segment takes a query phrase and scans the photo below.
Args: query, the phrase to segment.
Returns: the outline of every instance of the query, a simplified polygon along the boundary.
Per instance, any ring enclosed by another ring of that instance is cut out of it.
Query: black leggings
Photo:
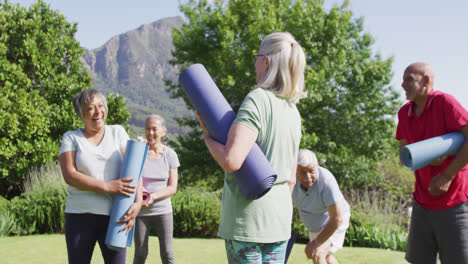
[[[75,263],[79,264],[90,263],[95,245],[97,240],[99,244],[103,258],[106,264],[125,264],[126,256],[126,249],[115,251],[111,250],[106,246],[105,241],[106,234],[109,221],[109,216],[105,215],[87,214],[75,214],[65,213],[65,233],[68,256],[68,261],[70,264]]]

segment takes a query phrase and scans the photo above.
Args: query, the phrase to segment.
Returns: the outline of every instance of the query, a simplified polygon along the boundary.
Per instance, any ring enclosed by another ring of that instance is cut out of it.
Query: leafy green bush
[[[413,200],[413,196],[412,194],[414,189],[415,179],[414,173],[410,169],[406,167],[401,164],[398,155],[393,155],[387,159],[380,162],[379,166],[379,170],[383,173],[384,177],[379,183],[375,185],[375,188],[383,192],[388,196],[388,195],[392,196],[392,206],[400,208],[404,210],[410,206],[411,206]]]
[[[191,188],[187,187],[178,191],[175,195],[172,196],[172,200],[174,219],[174,236],[179,237],[216,237],[221,216],[221,191],[208,192],[203,188]]]
[[[21,196],[17,196],[11,200],[8,208],[15,222],[12,232],[13,234],[22,235],[41,233],[62,232],[64,228],[64,222],[65,218],[64,214],[64,210],[66,203],[66,193],[62,190],[51,188],[22,194]]]
[[[5,236],[9,235],[12,231],[12,230],[14,223],[14,219],[6,208],[7,207],[3,208],[0,207],[0,236]]]
[[[387,229],[379,227],[376,223],[371,225],[367,224],[368,225],[352,225],[348,228],[347,233],[345,239],[345,245],[352,247],[361,247],[378,248],[402,251],[406,251],[407,240],[408,234],[406,230],[402,229]]]
[[[387,185],[389,179],[385,179],[379,186],[367,187],[344,192],[351,207],[351,217],[350,226],[347,231],[345,242],[345,246],[353,246],[379,248],[404,251],[406,249],[407,231],[408,218],[407,211],[407,207],[409,204],[410,195],[396,184]],[[393,186],[393,189],[383,187]],[[399,182],[404,184],[404,181]]]
[[[23,185],[24,193],[19,196],[14,197],[9,203],[7,207],[8,214],[9,219],[13,219],[14,223],[11,229],[11,234],[24,235],[39,233],[62,232],[64,227],[64,211],[67,196],[65,183],[59,166],[55,163],[49,163],[37,168],[33,168],[25,178]]]
[[[6,208],[9,203],[9,200],[1,196],[0,197],[0,211],[2,211]]]
[[[11,215],[8,210],[9,200],[1,196],[0,197],[0,236],[5,236],[9,234],[13,225],[14,221]]]

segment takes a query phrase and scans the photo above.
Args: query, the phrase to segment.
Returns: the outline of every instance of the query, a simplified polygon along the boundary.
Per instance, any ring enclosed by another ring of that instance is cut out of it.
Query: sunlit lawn
[[[5,264],[30,263],[67,263],[67,256],[64,235],[56,234],[49,235],[37,235],[18,237],[0,237],[0,263]],[[227,263],[224,245],[224,241],[219,239],[177,238],[174,241],[174,247],[176,263],[198,264],[215,263]],[[379,249],[359,248],[345,248],[337,252],[336,256],[341,264],[392,264],[407,263],[404,259],[404,253]],[[295,244],[288,263],[292,264],[297,263],[313,263],[305,258],[304,252],[305,244]],[[161,263],[159,255],[159,247],[157,237],[150,237],[150,249],[147,263]],[[100,254],[99,246],[96,246],[93,258],[92,263],[104,263]],[[127,250],[127,263],[132,263],[134,248],[132,247]]]

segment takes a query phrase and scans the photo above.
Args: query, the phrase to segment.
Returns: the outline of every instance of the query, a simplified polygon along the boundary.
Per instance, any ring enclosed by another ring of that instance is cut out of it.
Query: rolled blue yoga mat
[[[107,232],[105,242],[108,247],[109,248],[116,251],[120,251],[126,247],[130,247],[132,244],[134,229],[134,225],[127,236],[127,230],[119,231],[126,223],[116,223],[116,221],[122,219],[135,200],[136,191],[130,197],[119,194],[113,196],[113,204],[112,208]],[[130,183],[137,186],[139,181],[148,150],[148,147],[145,143],[132,140],[128,140],[123,160],[120,171],[120,178],[134,178]]]
[[[462,133],[458,132],[451,133],[431,138],[411,144],[406,145],[402,148],[400,153],[403,164],[414,171],[415,170],[422,168],[428,165],[433,161],[443,156],[453,155],[461,148],[465,141],[465,137]]]
[[[201,117],[205,124],[209,132],[214,139],[222,144],[226,143],[229,130],[236,115],[202,64],[193,64],[185,69],[181,74],[179,78],[179,82],[184,90],[189,100]],[[247,199],[252,200],[260,198],[270,190],[277,177],[276,173],[257,144],[254,145],[239,170],[233,173],[239,185],[240,190]]]

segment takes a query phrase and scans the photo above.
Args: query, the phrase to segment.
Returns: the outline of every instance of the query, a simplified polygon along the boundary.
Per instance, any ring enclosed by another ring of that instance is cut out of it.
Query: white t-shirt
[[[320,166],[318,168],[318,177],[316,182],[306,191],[300,187],[300,183],[298,180],[294,188],[292,196],[295,206],[299,209],[299,213],[301,218],[309,232],[320,232],[325,227],[329,220],[329,215],[327,207],[337,203],[340,206],[343,223],[339,228],[343,228],[345,229],[349,226],[350,208],[340,190],[336,180],[330,171]]]
[[[82,173],[99,180],[106,181],[110,181],[119,178],[120,168],[123,159],[120,150],[121,148],[125,148],[129,137],[123,127],[119,125],[106,125],[104,137],[98,146],[92,145],[83,134],[81,128],[73,131],[69,131],[64,134],[59,155],[65,152],[72,151],[76,151],[76,159],[75,161],[77,170]],[[112,196],[109,194],[81,190],[72,186],[68,186],[68,192],[67,205],[65,209],[65,213],[89,213],[101,215],[110,215],[112,204]]]

